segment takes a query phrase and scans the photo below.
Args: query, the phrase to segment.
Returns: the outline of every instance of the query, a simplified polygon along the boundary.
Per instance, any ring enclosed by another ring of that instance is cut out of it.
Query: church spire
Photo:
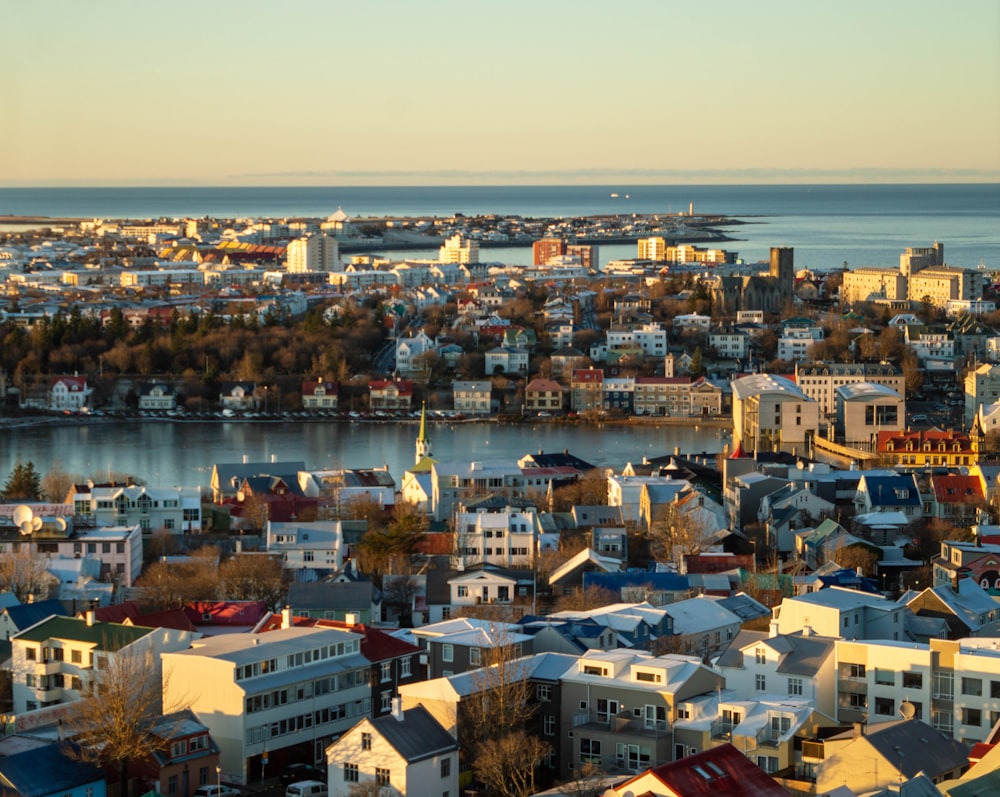
[[[415,445],[415,463],[418,464],[425,458],[431,456],[431,441],[427,435],[426,416],[426,403],[422,403],[421,418],[418,436]]]

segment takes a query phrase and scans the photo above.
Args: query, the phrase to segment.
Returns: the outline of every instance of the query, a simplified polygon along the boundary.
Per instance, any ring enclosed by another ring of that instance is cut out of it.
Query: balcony
[[[711,725],[711,739],[717,739],[731,741],[734,722],[718,719]]]
[[[756,742],[758,747],[767,747],[776,748],[780,746],[789,732],[789,730],[781,731],[774,729],[769,726],[765,726],[757,731],[755,735]]]
[[[36,676],[40,677],[52,675],[60,673],[62,670],[63,661],[52,658],[44,658],[35,661],[33,671]]]
[[[617,715],[599,714],[583,711],[573,713],[573,728],[585,727],[589,730],[600,730],[615,734],[623,734],[642,737],[659,737],[670,734],[670,730],[666,720],[651,720],[647,722],[644,718],[634,717],[630,711],[622,711]]]

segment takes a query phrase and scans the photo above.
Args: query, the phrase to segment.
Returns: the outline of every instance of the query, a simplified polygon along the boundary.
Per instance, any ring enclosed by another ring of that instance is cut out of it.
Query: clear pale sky
[[[218,0],[147,2],[0,0],[0,185],[369,185],[629,183],[1000,182],[1000,3],[995,0],[779,0],[717,0],[713,2],[548,0],[483,2],[297,0],[291,3]]]

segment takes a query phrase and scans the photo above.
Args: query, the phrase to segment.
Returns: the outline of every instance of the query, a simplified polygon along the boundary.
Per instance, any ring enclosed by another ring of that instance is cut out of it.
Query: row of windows
[[[304,682],[292,688],[275,690],[255,695],[248,695],[245,700],[246,713],[252,713],[293,702],[309,699],[341,690],[349,689],[367,683],[367,674],[365,670],[356,670],[333,676],[326,677],[310,682]]]
[[[358,652],[359,644],[358,640],[348,640],[348,641],[291,654],[286,657],[286,667],[289,668],[301,666],[334,657]],[[277,659],[272,658],[236,667],[236,677],[237,681],[277,671]]]
[[[247,728],[246,733],[246,744],[259,744],[282,735],[293,733],[344,719],[367,715],[371,710],[371,698],[324,708],[311,712]]]

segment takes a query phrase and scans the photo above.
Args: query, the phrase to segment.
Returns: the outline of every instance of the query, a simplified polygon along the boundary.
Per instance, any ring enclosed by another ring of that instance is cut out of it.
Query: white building
[[[159,488],[133,484],[123,485],[97,485],[89,483],[75,486],[66,501],[73,504],[76,515],[100,525],[123,526],[138,525],[145,535],[162,528],[177,534],[201,532],[201,490],[196,487]]]
[[[292,627],[288,610],[281,629],[261,634],[227,634],[199,639],[191,649],[163,654],[165,704],[183,700],[207,727],[221,750],[221,780],[245,785],[253,775],[259,777],[262,754],[288,750],[288,756],[311,762],[321,761],[331,741],[371,714],[370,662],[359,652],[362,635],[341,629]]]
[[[328,772],[327,783],[331,797],[350,797],[360,784],[373,784],[384,789],[383,793],[408,797],[439,797],[459,794],[459,768],[458,741],[421,705],[403,711],[400,699],[395,699],[391,715],[372,719],[364,719],[328,747],[326,753]]]
[[[477,241],[463,238],[460,234],[456,234],[446,240],[444,244],[439,250],[439,261],[443,263],[450,263],[467,264],[479,262],[479,245]]]
[[[339,257],[338,241],[334,238],[325,234],[311,234],[289,242],[286,251],[286,268],[288,272],[295,273],[320,272],[341,272]]]
[[[318,521],[295,523],[282,523],[269,521],[267,525],[266,540],[266,549],[269,554],[281,555],[284,567],[290,570],[313,569],[339,571],[343,565],[344,544],[341,521]]]
[[[740,446],[748,453],[772,448],[801,447],[804,452],[804,445],[816,431],[819,425],[818,404],[810,398],[793,382],[783,377],[766,374],[756,374],[738,379],[732,383],[733,395],[734,446]]]
[[[510,507],[499,511],[486,510],[459,512],[455,513],[456,550],[452,558],[452,565],[461,569],[476,563],[486,562],[506,567],[518,566],[523,567],[533,564],[537,552],[538,524],[536,512],[533,507],[517,508]]]

